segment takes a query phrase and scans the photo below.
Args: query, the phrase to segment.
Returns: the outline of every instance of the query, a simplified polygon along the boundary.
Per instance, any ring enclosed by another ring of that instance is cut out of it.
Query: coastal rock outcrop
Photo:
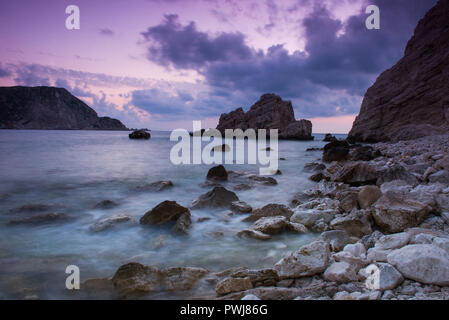
[[[155,225],[164,224],[171,221],[177,222],[173,228],[173,232],[178,233],[187,233],[189,228],[191,224],[191,215],[189,209],[185,208],[174,201],[168,201],[168,200],[159,204],[151,210],[147,212],[144,216],[140,218],[140,224],[147,225]]]
[[[380,75],[372,87],[367,90],[363,100],[360,112],[355,121],[348,137],[352,141],[373,142],[407,140],[414,139],[429,135],[444,134],[449,130],[449,83],[447,79],[449,75],[449,61],[448,57],[449,47],[448,19],[449,13],[449,0],[440,0],[436,6],[431,9],[419,23],[406,47],[404,57],[394,66]]]
[[[223,135],[226,129],[241,129],[244,131],[247,129],[266,129],[268,135],[270,129],[279,129],[279,139],[307,140],[313,140],[312,131],[312,123],[307,120],[296,121],[291,101],[283,101],[280,97],[274,94],[264,94],[250,109],[246,114],[241,107],[229,113],[221,115],[217,128]]]
[[[0,87],[0,129],[35,129],[58,130],[127,130],[126,126],[118,120],[107,117],[99,117],[95,111],[82,101],[71,94],[65,88],[45,87],[47,86],[35,87],[14,86],[16,87]]]

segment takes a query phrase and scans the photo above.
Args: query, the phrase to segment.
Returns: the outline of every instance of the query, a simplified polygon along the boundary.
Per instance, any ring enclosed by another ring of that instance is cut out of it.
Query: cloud
[[[99,31],[100,34],[106,36],[112,36],[116,33],[114,31],[108,28],[100,28]]]
[[[236,33],[224,33],[214,36],[198,30],[194,22],[181,26],[177,15],[168,15],[161,24],[149,28],[143,35],[148,44],[147,59],[164,66],[170,66],[180,69],[192,69],[204,76],[206,83],[216,95],[209,97],[209,104],[214,105],[210,100],[219,101],[218,97],[227,95],[257,97],[266,92],[273,92],[293,101],[297,114],[303,117],[326,116],[337,116],[357,113],[364,93],[380,73],[393,65],[401,58],[407,41],[411,36],[418,21],[436,1],[406,0],[377,0],[370,2],[381,8],[381,30],[366,30],[365,21],[368,15],[363,10],[351,16],[344,22],[335,17],[326,7],[317,2],[313,2],[313,10],[300,22],[306,42],[305,51],[290,52],[281,44],[275,44],[265,52],[250,47],[246,44],[244,35]],[[268,1],[268,5],[272,6],[270,11],[274,22],[277,13],[275,4]],[[238,106],[239,100],[229,109],[221,108],[227,111]],[[199,103],[204,107],[208,103]]]
[[[222,33],[214,37],[202,32],[198,31],[194,22],[183,27],[179,22],[178,15],[166,15],[163,22],[159,25],[147,29],[147,31],[141,33],[144,38],[144,42],[149,44],[147,52],[147,58],[167,67],[172,66],[179,69],[192,69],[201,68],[209,63],[250,58],[252,54],[251,50],[245,45],[243,33]]]
[[[4,78],[9,77],[12,75],[11,71],[5,67],[4,68],[1,62],[0,65],[0,78]]]

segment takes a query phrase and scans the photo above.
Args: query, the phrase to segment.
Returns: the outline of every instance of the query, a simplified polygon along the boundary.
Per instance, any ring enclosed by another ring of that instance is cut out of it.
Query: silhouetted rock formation
[[[449,128],[449,0],[440,0],[436,6],[431,9],[419,23],[407,45],[404,56],[395,66],[381,74],[373,86],[366,91],[360,112],[349,134],[349,140],[367,142],[408,140],[430,135],[447,133]]]
[[[290,101],[284,101],[278,96],[274,94],[264,94],[250,109],[246,114],[241,107],[227,114],[221,114],[217,128],[223,135],[226,129],[241,129],[244,131],[247,129],[266,129],[269,135],[269,129],[279,129],[279,139],[312,140],[312,123],[307,120],[303,120],[297,121],[295,118],[293,108]]]
[[[45,87],[29,87],[18,86],[14,87],[0,87],[0,129],[46,129],[50,130],[54,129],[65,130],[127,130],[127,128],[118,120],[107,117],[98,117],[97,113],[86,104],[71,94],[65,88]]]

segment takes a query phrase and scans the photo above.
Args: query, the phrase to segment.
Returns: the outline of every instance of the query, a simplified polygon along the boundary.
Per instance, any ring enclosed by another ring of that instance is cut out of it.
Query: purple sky
[[[346,132],[350,129],[354,116],[358,113],[363,94],[381,72],[390,67],[401,57],[406,44],[420,18],[435,4],[437,0],[278,0],[165,0],[44,0],[34,1],[17,0],[0,2],[0,85],[52,85],[66,88],[91,106],[101,115],[108,115],[122,120],[128,127],[147,127],[155,129],[191,128],[191,120],[203,120],[203,127],[214,127],[220,114],[242,106],[245,110],[264,93],[272,92],[292,101],[297,118],[307,118],[312,120],[315,132]],[[365,8],[370,4],[377,4],[381,11],[381,30],[366,30],[365,25]],[[71,4],[79,5],[81,13],[81,30],[70,30],[65,29],[65,8]]]

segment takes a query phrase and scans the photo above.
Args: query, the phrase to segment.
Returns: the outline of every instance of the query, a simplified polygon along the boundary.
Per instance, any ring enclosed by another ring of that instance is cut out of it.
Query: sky
[[[12,1],[0,0],[0,86],[26,85],[63,87],[95,109],[100,116],[109,116],[119,119],[128,127],[158,130],[191,129],[193,120],[201,120],[204,128],[216,127],[220,114],[242,107],[246,111],[263,93],[274,93],[293,103],[296,119],[311,119],[314,133],[348,133],[359,110],[365,91],[372,85],[379,74],[392,66],[402,57],[406,44],[418,22],[438,0],[137,0],[16,0]],[[365,22],[369,15],[365,11],[368,5],[377,5],[380,10],[380,30],[367,30]],[[77,5],[80,11],[80,30],[66,29],[66,8],[70,5]]]

